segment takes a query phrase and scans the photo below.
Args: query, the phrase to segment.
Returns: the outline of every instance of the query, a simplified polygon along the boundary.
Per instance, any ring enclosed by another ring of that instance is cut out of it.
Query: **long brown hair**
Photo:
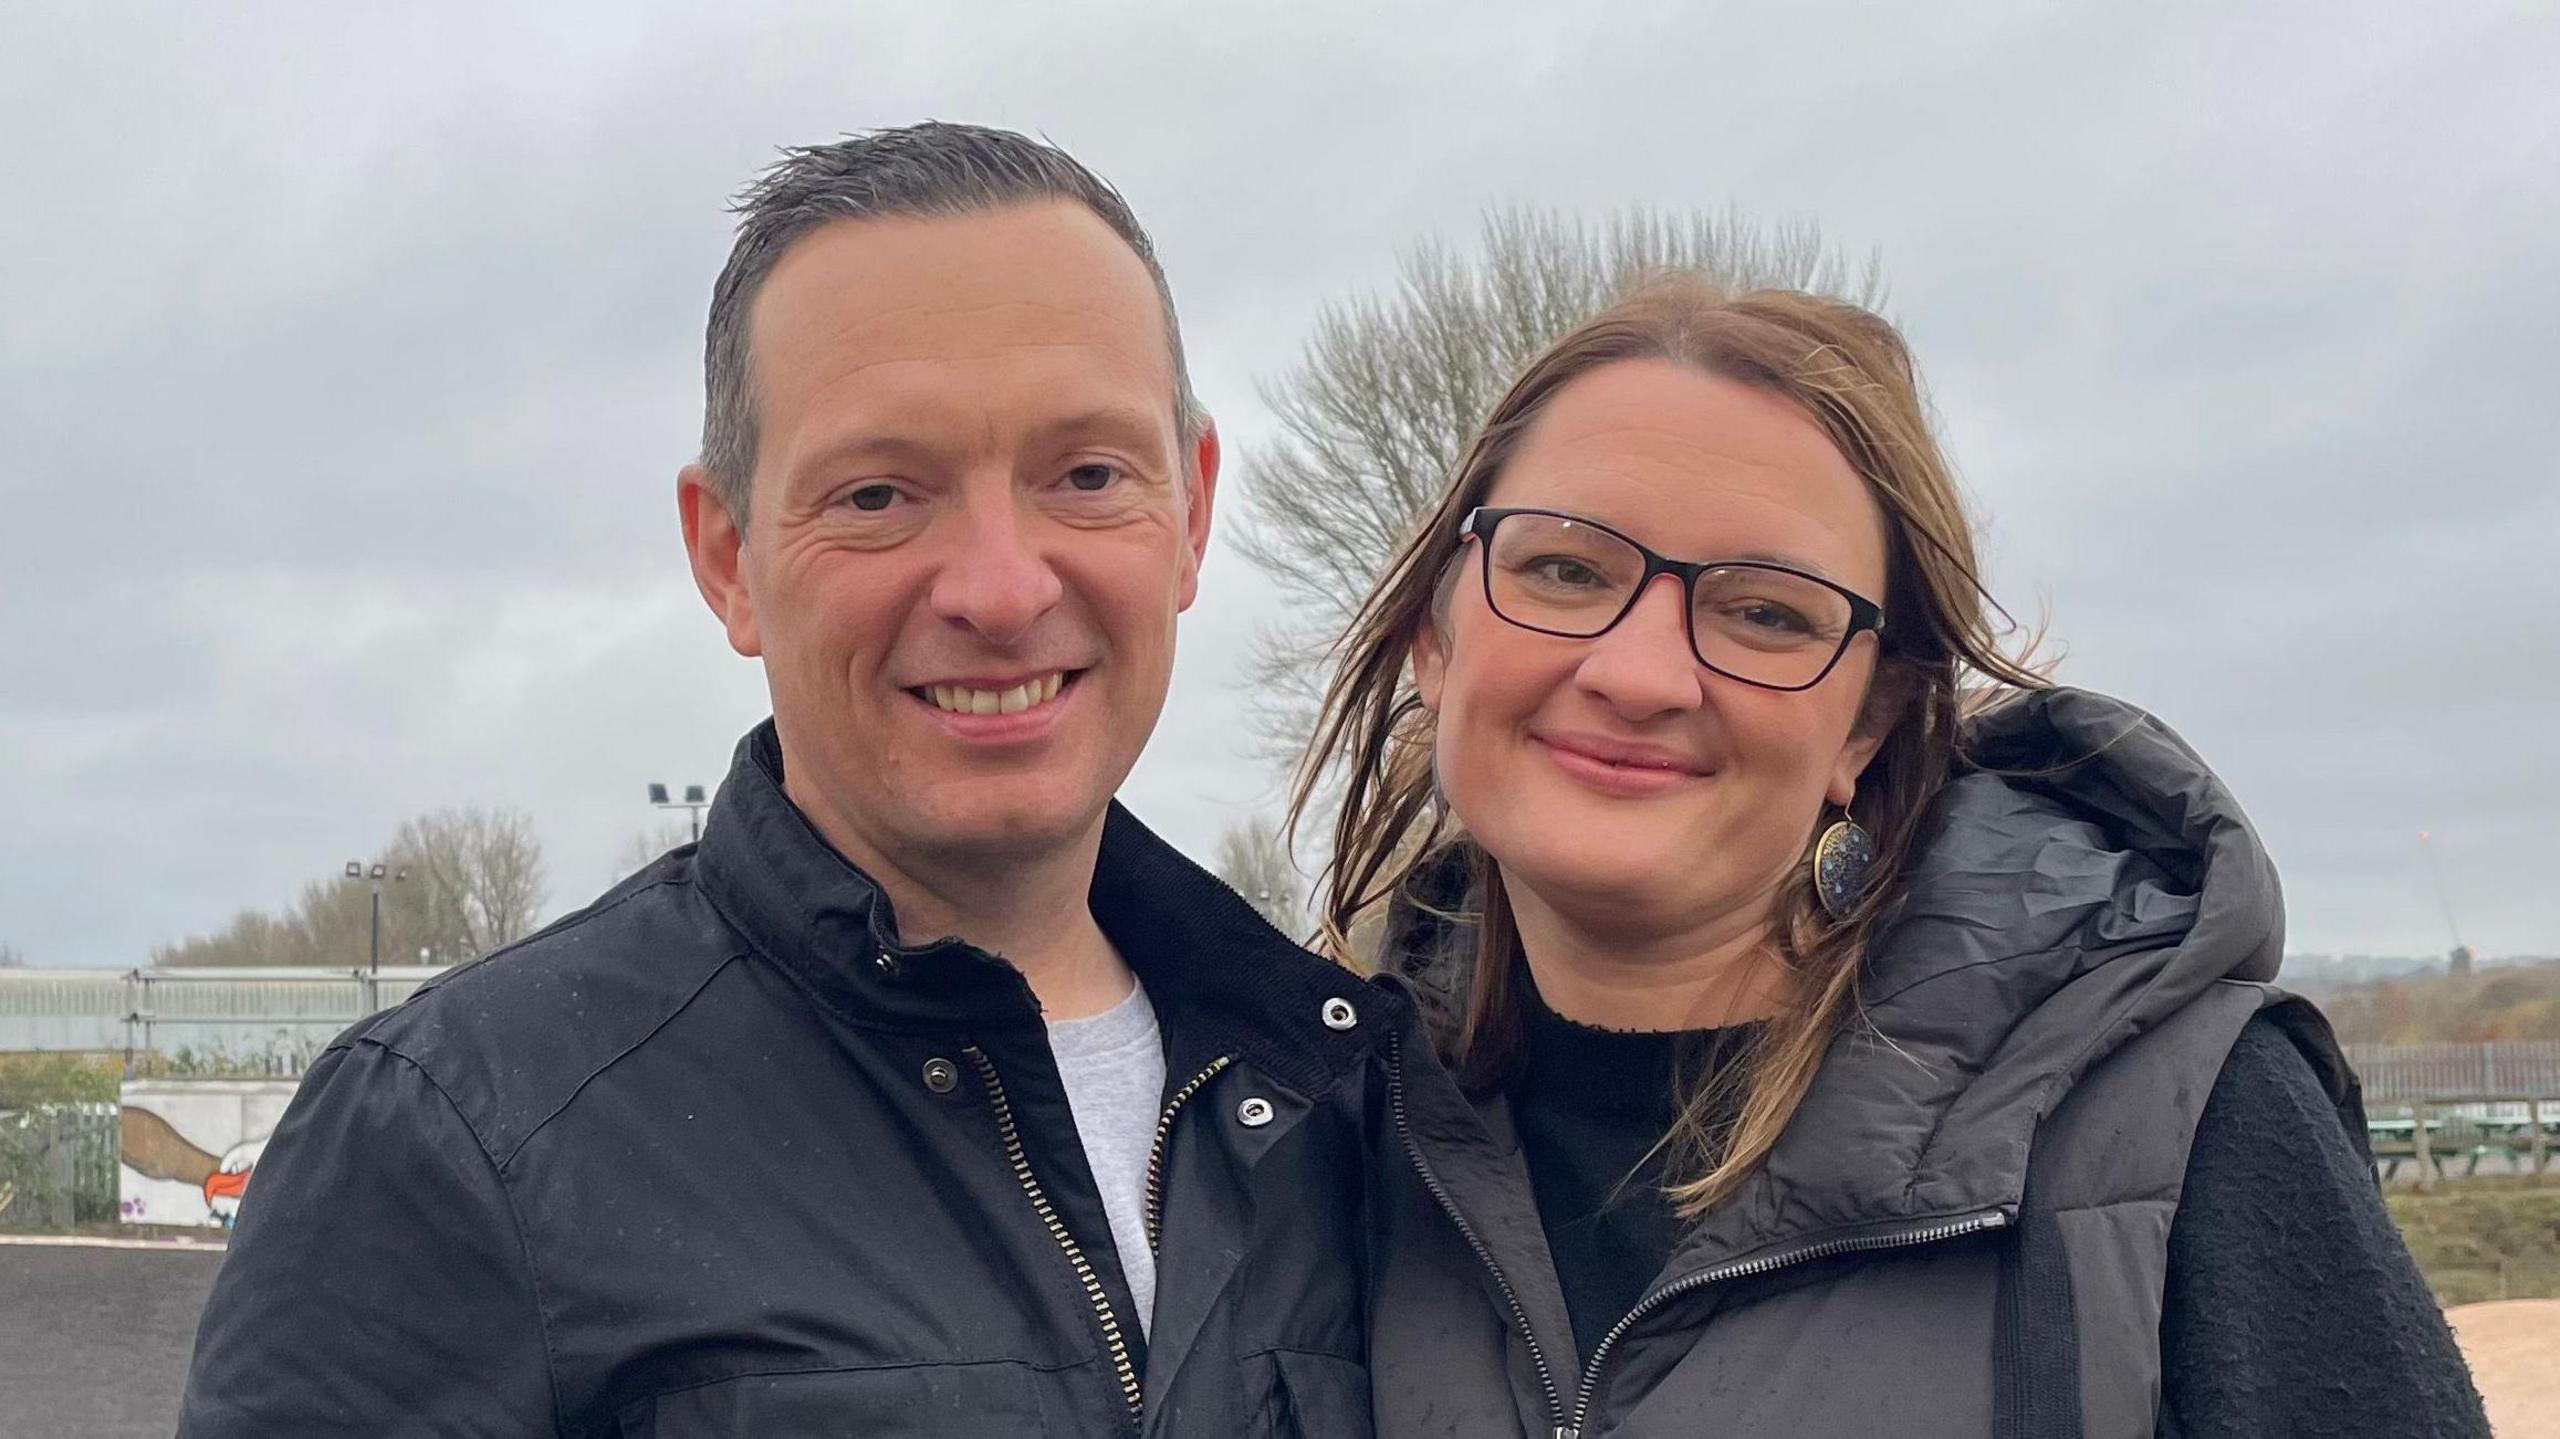
[[[1770,943],[1787,976],[1782,1011],[1765,1026],[1747,1061],[1710,1086],[1683,1080],[1665,1190],[1685,1216],[1713,1207],[1762,1161],[1798,1106],[1830,1041],[1855,1008],[1857,966],[1880,916],[1890,908],[1924,808],[1959,760],[1959,722],[1978,705],[2045,683],[2035,668],[2001,650],[2006,619],[1979,579],[1971,523],[1931,431],[1907,345],[1884,319],[1846,302],[1789,290],[1725,294],[1696,277],[1670,276],[1642,288],[1558,339],[1515,380],[1464,453],[1437,506],[1407,539],[1334,650],[1339,662],[1293,790],[1293,828],[1329,782],[1339,782],[1340,805],[1323,882],[1322,940],[1340,961],[1358,963],[1353,933],[1405,892],[1423,866],[1463,855],[1475,871],[1475,960],[1461,1012],[1439,1041],[1471,1089],[1496,1084],[1514,1060],[1521,1035],[1516,931],[1498,868],[1459,831],[1435,790],[1433,721],[1409,683],[1408,660],[1461,558],[1460,517],[1483,502],[1530,424],[1563,385],[1605,364],[1663,358],[1790,400],[1816,422],[1866,483],[1887,520],[1887,627],[1859,732],[1884,736],[1850,807],[1877,849],[1872,882],[1853,912],[1834,922],[1817,902],[1808,864],[1797,864],[1777,897]],[[1808,859],[1822,816],[1811,816],[1804,841]]]

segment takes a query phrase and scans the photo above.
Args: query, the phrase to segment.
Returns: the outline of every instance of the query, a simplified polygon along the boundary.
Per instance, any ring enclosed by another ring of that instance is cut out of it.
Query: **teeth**
[[[1064,686],[1065,674],[1058,672],[1004,691],[989,691],[951,685],[929,685],[924,692],[935,707],[949,712],[981,715],[1016,714],[1054,698]]]

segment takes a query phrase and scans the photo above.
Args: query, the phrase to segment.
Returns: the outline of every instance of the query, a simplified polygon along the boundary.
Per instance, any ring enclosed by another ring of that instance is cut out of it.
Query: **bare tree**
[[[315,965],[341,969],[365,967],[372,959],[374,944],[371,880],[335,875],[308,885],[286,920],[273,930],[268,940],[273,956],[248,963]],[[383,886],[383,927],[381,953],[386,962],[399,963],[414,953],[416,925],[407,923],[407,908],[401,901],[413,890],[390,856],[385,855],[386,880]]]
[[[12,945],[0,944],[0,968],[25,968],[24,953]]]
[[[309,917],[319,897],[340,880],[307,887],[299,903],[280,915],[253,910],[242,910],[227,926],[209,935],[192,936],[176,944],[155,946],[151,953],[152,964],[163,966],[245,966],[323,964],[344,968],[351,962],[362,963],[361,950],[323,955]]]
[[[1880,262],[1851,266],[1833,254],[1809,223],[1763,229],[1734,214],[1632,210],[1595,224],[1536,208],[1495,208],[1482,218],[1477,253],[1465,257],[1433,239],[1403,253],[1394,292],[1337,302],[1321,310],[1296,366],[1261,392],[1280,424],[1280,439],[1247,461],[1240,547],[1288,596],[1290,620],[1258,637],[1253,725],[1274,758],[1293,761],[1312,729],[1330,643],[1343,631],[1405,535],[1436,499],[1464,444],[1518,371],[1553,339],[1651,276],[1695,272],[1729,289],[1788,287],[1837,294],[1873,308],[1883,297]]]
[[[1214,868],[1218,875],[1257,909],[1273,926],[1293,935],[1305,930],[1304,883],[1278,825],[1266,817],[1258,816],[1230,826],[1220,836]]]
[[[382,865],[380,955],[386,963],[457,963],[519,939],[531,930],[545,897],[542,854],[528,816],[518,811],[475,809],[442,810],[406,821],[377,861]],[[315,966],[343,969],[366,965],[374,951],[373,879],[334,875],[306,886],[297,900],[278,914],[245,909],[220,931],[152,950],[153,964],[176,966]]]
[[[422,887],[410,901],[423,906],[421,944],[437,962],[457,962],[513,942],[529,933],[547,893],[542,855],[528,816],[515,810],[470,808],[441,810],[403,823],[385,863],[406,870]]]

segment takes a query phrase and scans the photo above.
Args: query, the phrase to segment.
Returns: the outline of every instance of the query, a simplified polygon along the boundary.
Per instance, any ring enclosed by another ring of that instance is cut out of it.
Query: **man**
[[[710,313],[704,453],[677,485],[694,578],[739,653],[762,659],[775,714],[743,742],[702,836],[562,922],[354,1028],[314,1066],[266,1155],[200,1331],[183,1435],[1355,1434],[1367,1426],[1360,1300],[1360,1124],[1389,1000],[1287,944],[1241,901],[1111,804],[1166,697],[1177,616],[1193,599],[1217,482],[1217,437],[1189,394],[1169,293],[1146,236],[1115,192],[1061,152],[1005,132],[934,123],[791,152],[752,189]]]

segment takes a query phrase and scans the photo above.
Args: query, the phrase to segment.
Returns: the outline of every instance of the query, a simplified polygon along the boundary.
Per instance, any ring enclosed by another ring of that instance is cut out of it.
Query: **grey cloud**
[[[2305,946],[2408,951],[2442,943],[2413,831],[2437,829],[2476,944],[2560,950],[2560,913],[2536,863],[2553,842],[2560,602],[2546,551],[2560,524],[2548,336],[2559,331],[2556,39],[2531,8],[2180,13],[1986,4],[1877,15],[1808,4],[1717,16],[1689,6],[1183,9],[1155,5],[884,14],[779,4],[703,10],[444,8],[430,14],[184,6],[15,8],[0,24],[0,127],[20,138],[0,198],[0,794],[0,937],[41,962],[135,963],[147,945],[287,897],[416,810],[453,802],[525,805],[551,844],[560,907],[599,889],[646,813],[639,784],[714,780],[763,696],[691,594],[672,527],[671,477],[696,440],[701,309],[727,239],[721,200],[780,144],[937,114],[1045,131],[1120,183],[1158,234],[1184,311],[1201,386],[1239,456],[1268,433],[1252,382],[1285,368],[1317,303],[1390,281],[1393,252],[1428,231],[1463,240],[1485,200],[1700,205],[1820,222],[1846,250],[1879,249],[1962,470],[1983,505],[1996,588],[2071,644],[2065,674],[2159,708],[2224,769],[2278,851]],[[1221,545],[1192,616],[1166,724],[1127,792],[1195,854],[1276,788],[1241,736],[1240,655],[1271,594]]]

